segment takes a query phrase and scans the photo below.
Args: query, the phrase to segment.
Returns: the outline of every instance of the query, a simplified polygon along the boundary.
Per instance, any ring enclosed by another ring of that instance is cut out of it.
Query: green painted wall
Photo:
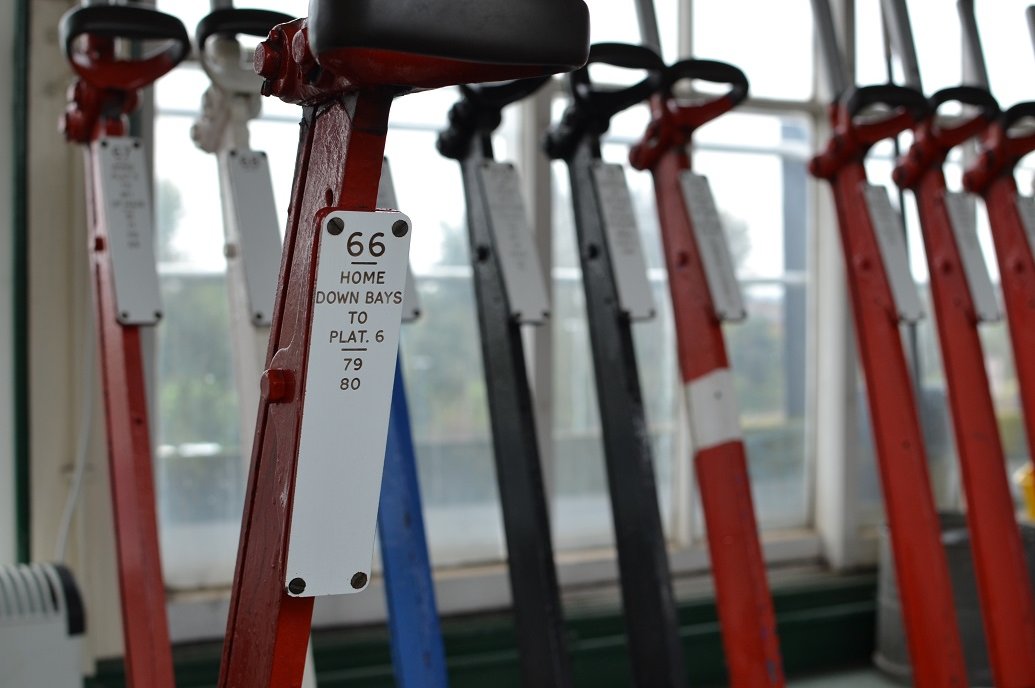
[[[783,589],[773,594],[787,675],[799,675],[869,663],[874,644],[876,579],[871,575],[834,577],[822,583]],[[520,688],[514,628],[507,614],[496,614],[444,620],[443,626],[446,642],[451,688]],[[394,686],[386,628],[379,627],[316,632],[313,640],[320,688],[389,688]],[[631,685],[622,619],[616,608],[591,611],[569,611],[569,638],[578,686],[605,688],[611,686],[625,688]],[[688,680],[692,686],[721,686],[725,681],[720,637],[713,600],[686,600],[679,605],[679,617],[689,671]],[[175,648],[177,688],[212,688],[217,678],[220,647],[217,642]],[[121,659],[101,662],[96,678],[87,682],[87,688],[123,688],[124,680]]]

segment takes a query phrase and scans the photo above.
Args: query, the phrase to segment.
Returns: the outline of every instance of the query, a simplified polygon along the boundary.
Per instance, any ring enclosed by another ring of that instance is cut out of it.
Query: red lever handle
[[[79,77],[95,88],[125,91],[133,91],[149,85],[176,66],[190,53],[190,42],[186,29],[177,18],[158,11],[140,7],[117,5],[94,5],[71,10],[62,17],[59,26],[60,40],[70,64]],[[134,41],[159,40],[165,43],[157,52],[142,58],[122,59],[115,57],[113,43],[118,38]]]

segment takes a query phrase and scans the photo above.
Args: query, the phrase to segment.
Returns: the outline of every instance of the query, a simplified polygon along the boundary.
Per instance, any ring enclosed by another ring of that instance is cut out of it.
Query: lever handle
[[[65,53],[73,68],[82,79],[95,87],[129,91],[147,86],[179,64],[190,52],[190,42],[186,29],[176,17],[147,8],[122,5],[92,5],[74,9],[64,14],[59,23],[59,37]],[[118,38],[134,41],[163,40],[169,42],[163,49],[148,57],[135,59],[118,59],[108,56],[101,51],[76,49],[76,39],[82,36],[114,40]]]
[[[198,23],[195,34],[195,43],[200,51],[204,50],[206,41],[214,35],[232,37],[241,34],[265,38],[274,26],[292,21],[296,18],[283,13],[267,10],[227,8],[216,10],[207,15]]]
[[[576,106],[588,110],[594,118],[608,120],[619,112],[645,99],[657,89],[664,65],[660,57],[652,50],[644,46],[615,43],[599,43],[592,46],[586,65],[570,74],[572,93]],[[630,86],[612,90],[597,89],[592,83],[589,76],[589,66],[593,64],[605,64],[620,68],[648,70],[648,75],[642,80]]]

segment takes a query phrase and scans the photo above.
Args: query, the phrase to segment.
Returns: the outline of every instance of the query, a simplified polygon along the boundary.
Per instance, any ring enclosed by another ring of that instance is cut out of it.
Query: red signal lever
[[[344,594],[365,588],[369,574],[317,567],[318,576],[333,571],[333,593],[315,591],[312,581],[288,577],[289,563],[297,553],[318,559],[339,549],[344,529],[372,540],[375,512],[362,514],[369,523],[369,534],[355,523],[339,522],[331,515],[294,538],[300,506],[306,508],[305,500],[296,499],[299,486],[313,484],[313,469],[300,458],[305,418],[321,407],[302,408],[310,393],[328,386],[322,376],[308,376],[316,345],[327,333],[314,333],[316,317],[339,317],[315,299],[322,246],[349,236],[328,215],[374,211],[392,99],[408,92],[459,83],[496,81],[547,74],[577,66],[588,53],[588,15],[584,3],[573,0],[532,5],[486,0],[447,21],[456,10],[447,1],[378,3],[376,12],[368,7],[374,0],[310,0],[310,17],[276,26],[255,52],[255,70],[266,79],[261,92],[304,106],[291,202],[246,496],[238,558],[219,683],[222,688],[267,688],[298,685],[302,672],[315,594]],[[334,466],[353,467],[385,456],[364,456],[353,447],[354,439],[389,408],[336,415],[332,436],[338,436]],[[346,395],[375,388],[391,390],[396,341],[370,342],[391,348],[391,365],[384,380],[371,379],[369,367],[340,387]],[[377,498],[376,484],[356,494],[354,485],[333,482],[334,499],[347,503]],[[404,29],[430,4],[438,4],[441,13],[424,20],[419,37]],[[514,26],[545,26],[535,42],[514,35]],[[404,221],[380,235],[389,243],[409,230]],[[336,380],[326,394],[335,407],[343,400]]]
[[[111,493],[115,523],[117,561],[128,685],[137,688],[173,688],[174,682],[157,529],[151,447],[140,326],[155,323],[160,315],[157,305],[149,305],[141,313],[124,304],[121,296],[127,289],[152,293],[157,304],[157,281],[153,254],[141,246],[151,247],[151,207],[140,141],[125,138],[126,116],[137,106],[137,90],[157,80],[187,55],[190,45],[185,28],[176,18],[148,9],[125,6],[89,6],[66,12],[59,26],[62,46],[79,79],[70,92],[70,101],[61,125],[68,141],[88,145],[86,158],[92,279],[102,366]],[[114,51],[116,39],[167,41],[158,52],[142,59],[117,59]],[[135,263],[131,280],[116,268],[116,252],[122,265]],[[117,284],[116,273],[132,283]]]

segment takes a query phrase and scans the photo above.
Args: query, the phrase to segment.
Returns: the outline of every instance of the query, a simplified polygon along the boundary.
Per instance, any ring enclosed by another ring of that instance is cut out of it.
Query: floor
[[[894,688],[901,688],[902,684],[893,682],[875,670],[871,669],[859,669],[851,671],[833,674],[812,676],[806,679],[800,679],[789,682],[788,688]]]

